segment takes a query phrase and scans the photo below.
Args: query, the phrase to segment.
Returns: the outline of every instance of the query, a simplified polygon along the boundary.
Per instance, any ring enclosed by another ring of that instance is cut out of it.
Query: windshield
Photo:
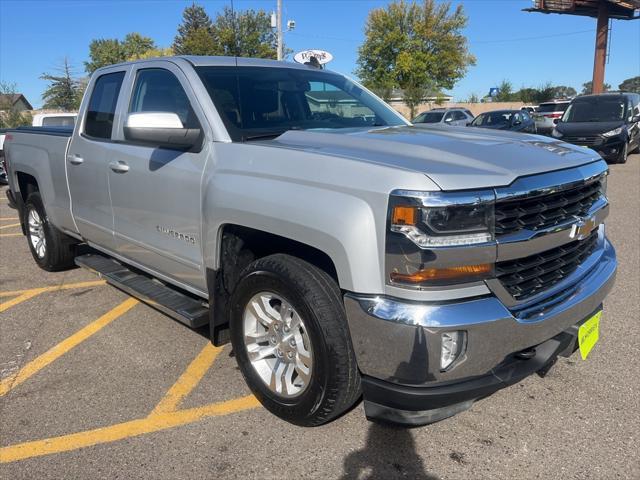
[[[444,115],[444,112],[436,112],[430,111],[432,112],[425,112],[419,115],[414,119],[412,123],[439,123],[442,119]]]
[[[624,97],[614,97],[604,98],[592,97],[592,98],[575,101],[571,104],[563,116],[562,121],[567,123],[574,122],[601,122],[620,121],[624,120],[626,112],[626,102]]]
[[[565,102],[559,103],[553,102],[555,103],[545,103],[541,104],[537,107],[536,112],[540,113],[557,112],[562,112],[566,110],[570,102]]]
[[[506,125],[510,124],[511,118],[514,112],[491,112],[487,113],[484,113],[475,118],[471,124],[473,126],[489,126]]]
[[[214,67],[196,67],[197,71],[223,120],[232,139],[236,141],[277,136],[288,130],[333,129],[360,127],[405,125],[402,119],[389,107],[376,97],[345,77],[329,72],[289,68],[267,67]]]

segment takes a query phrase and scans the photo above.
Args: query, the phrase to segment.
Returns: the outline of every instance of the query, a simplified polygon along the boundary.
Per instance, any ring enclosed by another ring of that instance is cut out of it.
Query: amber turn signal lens
[[[392,221],[392,225],[416,225],[417,221],[417,208],[410,206],[397,206],[393,208]]]
[[[405,274],[395,272],[391,273],[391,281],[412,284],[417,284],[452,280],[473,279],[473,277],[482,277],[492,272],[492,264],[482,264],[480,265],[464,266],[444,268],[432,268],[420,270],[412,274]]]

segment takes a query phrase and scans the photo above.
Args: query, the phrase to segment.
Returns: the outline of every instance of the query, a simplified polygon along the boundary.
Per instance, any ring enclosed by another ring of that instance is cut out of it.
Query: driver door
[[[192,292],[202,294],[206,289],[201,230],[202,220],[201,181],[211,144],[203,138],[200,146],[187,150],[126,141],[122,129],[118,132],[119,140],[112,152],[109,175],[109,181],[114,220],[114,234],[118,253],[133,263]],[[130,113],[151,112],[175,113],[186,128],[200,128],[204,133],[205,117],[185,76],[178,67],[168,62],[150,62],[136,66],[133,70],[125,117]]]

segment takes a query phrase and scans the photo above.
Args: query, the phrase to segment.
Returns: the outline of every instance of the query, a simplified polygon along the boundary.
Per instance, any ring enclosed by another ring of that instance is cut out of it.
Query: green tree
[[[619,90],[624,91],[631,92],[640,93],[640,76],[635,76],[637,77],[632,77],[625,80],[619,85]]]
[[[81,102],[81,94],[80,81],[72,76],[72,69],[67,58],[65,57],[61,66],[56,69],[56,74],[45,73],[40,78],[47,81],[49,83],[42,95],[44,102],[43,108],[48,109],[58,109],[66,111],[78,110]]]
[[[515,93],[515,96],[521,101],[525,103],[537,103],[537,98],[539,93],[537,89],[529,87],[522,87],[519,91]]]
[[[562,86],[557,86],[553,87],[554,91],[554,97],[557,98],[569,98],[574,97],[578,94],[574,87],[560,85]]]
[[[124,40],[121,45],[125,59],[130,60],[134,60],[142,58],[150,51],[156,49],[155,43],[151,38],[143,36],[135,32],[133,32],[126,35]]]
[[[412,1],[396,0],[385,7],[372,10],[369,14],[365,27],[365,40],[358,50],[357,74],[366,86],[378,92],[398,88],[405,92],[405,101],[410,108],[412,118],[415,113],[416,97],[430,89],[451,89],[465,73],[469,65],[475,64],[475,59],[468,50],[466,37],[461,33],[467,22],[467,18],[461,5],[452,12],[450,3],[437,3],[433,0]]]
[[[472,93],[467,100],[467,103],[480,103],[480,98],[478,94],[476,93]]]
[[[30,113],[25,111],[20,111],[13,105],[12,98],[17,92],[15,83],[4,82],[0,82],[0,128],[15,128],[21,126],[29,126],[32,122],[32,117]]]
[[[213,24],[203,7],[194,3],[184,9],[182,22],[178,27],[178,32],[174,40],[172,48],[176,55],[212,55],[216,54],[217,50],[213,34]]]
[[[501,102],[508,102],[516,100],[516,95],[513,90],[513,87],[511,82],[505,79],[498,85],[498,94],[494,97],[494,101]]]
[[[587,94],[591,94],[593,90],[592,83],[592,81],[589,81],[584,83],[583,82],[581,94],[583,95]],[[604,83],[603,88],[604,86],[603,91],[607,91],[611,90],[611,85],[606,83]]]
[[[90,61],[85,62],[85,69],[90,74],[101,67],[136,59],[145,58],[147,52],[157,48],[154,41],[152,39],[134,32],[126,35],[122,41],[118,39],[93,39],[89,46],[89,53]]]
[[[542,85],[536,89],[537,93],[535,99],[536,103],[540,103],[552,100],[556,98],[556,93],[555,89],[551,83],[547,83]]]
[[[263,10],[248,10],[240,12],[234,11],[228,7],[224,7],[222,13],[218,14],[213,24],[212,31],[216,47],[215,54],[220,55],[276,59],[277,36],[270,23],[270,16]]]

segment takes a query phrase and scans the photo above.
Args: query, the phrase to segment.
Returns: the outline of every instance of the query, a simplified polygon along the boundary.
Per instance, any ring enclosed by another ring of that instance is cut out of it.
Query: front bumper
[[[537,314],[520,319],[517,311],[510,310],[496,297],[490,296],[452,303],[420,303],[379,296],[345,294],[345,303],[351,336],[360,369],[363,375],[363,394],[369,416],[403,423],[418,424],[439,420],[469,406],[473,400],[487,395],[543,368],[561,353],[566,353],[571,334],[578,324],[598,309],[613,286],[617,265],[614,249],[604,237],[599,261],[574,284],[569,295],[564,295],[558,304],[546,298]],[[466,332],[466,350],[446,372],[440,369],[441,333],[461,330]],[[514,354],[536,347],[536,357],[514,363]],[[390,418],[388,409],[396,411]]]

